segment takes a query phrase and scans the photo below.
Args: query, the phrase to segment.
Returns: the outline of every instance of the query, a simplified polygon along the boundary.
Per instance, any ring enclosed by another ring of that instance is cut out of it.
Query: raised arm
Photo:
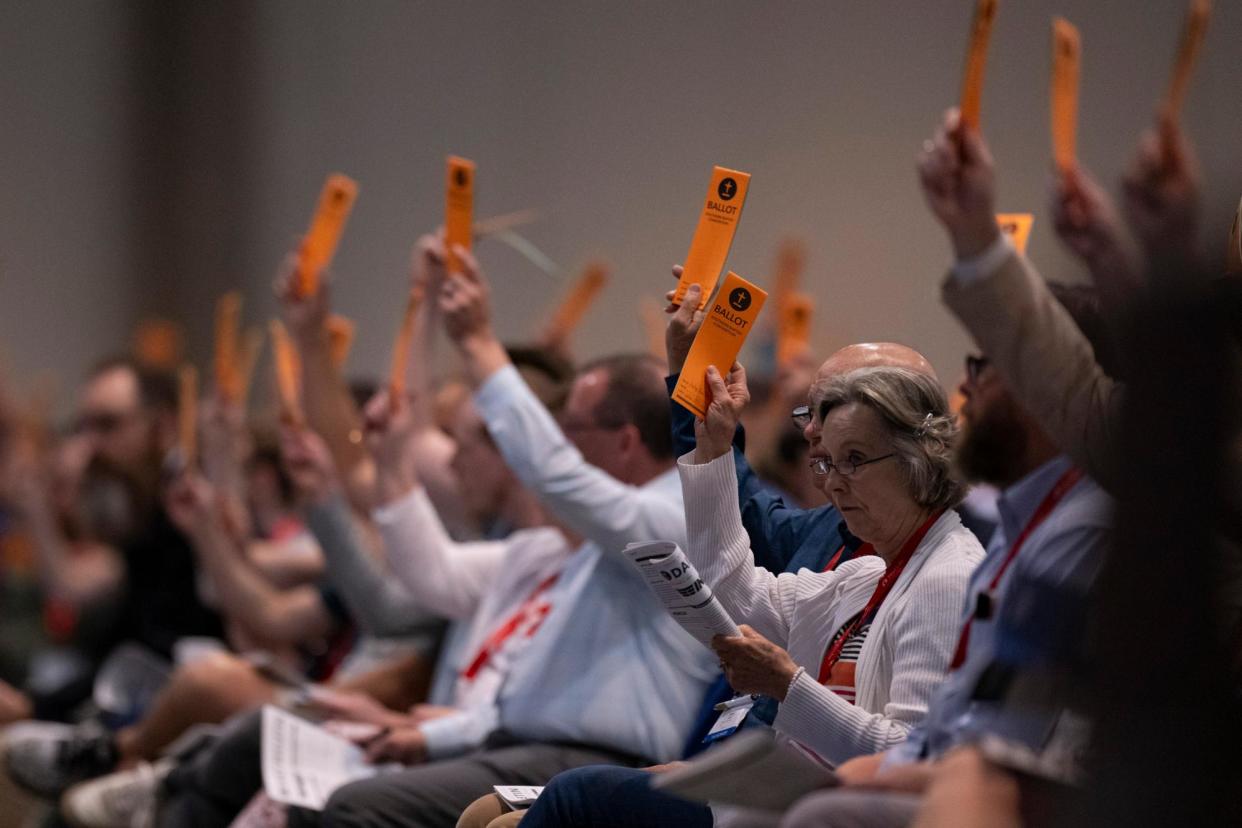
[[[1125,230],[1112,199],[1082,167],[1058,173],[1054,187],[1052,209],[1055,230],[1060,239],[1088,268],[1105,306],[1113,310],[1109,318],[1115,329],[1124,309],[1133,302],[1135,294],[1144,288],[1142,276],[1142,257]]]
[[[1001,235],[994,219],[994,170],[990,153],[980,134],[961,125],[956,110],[950,110],[934,138],[927,141],[919,160],[919,171],[927,202],[949,235],[958,262],[942,288],[942,297],[1004,377],[1012,393],[1043,426],[1056,443],[1105,486],[1115,481],[1112,461],[1121,397],[1120,386],[1100,369],[1089,342],[1025,257],[1019,256]]]
[[[811,521],[812,512],[789,506],[779,494],[761,480],[749,464],[745,455],[745,432],[739,422],[732,437],[733,457],[738,484],[737,495],[743,525],[750,539],[750,547],[757,563],[775,573],[784,572],[804,540]],[[667,380],[668,387],[674,455],[679,457],[696,450],[695,415],[671,398],[687,355],[702,322],[704,312],[698,309],[701,287],[696,283],[688,288],[685,303],[673,304],[675,290],[668,291],[666,313],[670,314],[665,339],[670,376]],[[674,266],[673,277],[680,281],[681,266]]]
[[[459,249],[457,258],[462,262],[463,272],[449,275],[440,294],[440,307],[449,334],[463,356],[469,378],[476,388],[475,402],[492,436],[513,472],[566,527],[609,550],[619,552],[628,542],[655,539],[681,539],[684,535],[681,505],[620,481],[587,461],[521,379],[493,331],[488,287],[469,251]]]
[[[298,257],[291,252],[283,261],[274,285],[283,316],[297,345],[302,362],[302,401],[309,426],[323,437],[329,447],[351,503],[363,512],[372,505],[374,468],[360,440],[361,418],[340,368],[334,362],[331,355],[330,338],[326,322],[329,310],[331,285],[326,280],[315,294],[303,297],[294,288]]]
[[[507,542],[455,542],[449,536],[418,479],[410,447],[416,432],[408,404],[393,399],[385,389],[370,401],[366,410],[367,441],[376,459],[378,506],[374,518],[384,540],[390,569],[404,584],[414,599],[428,611],[450,618],[467,618],[473,613],[502,566],[508,549]]]
[[[712,395],[705,422],[696,423],[697,447],[693,454],[680,457],[678,468],[682,482],[688,536],[686,554],[738,624],[746,623],[761,635],[783,646],[787,643],[799,588],[822,588],[837,575],[804,573],[775,575],[755,563],[736,503],[737,482],[732,457],[731,439],[740,412],[749,399],[744,369],[736,363],[726,379],[712,365],[707,376]]]
[[[353,615],[367,632],[382,637],[406,635],[418,628],[430,628],[438,624],[440,617],[425,610],[401,581],[390,577],[363,545],[354,526],[354,515],[339,488],[326,444],[313,432],[288,428],[282,434],[282,453],[305,511],[307,526],[322,550],[327,567],[327,576]]]
[[[265,580],[244,557],[243,551],[221,518],[213,487],[195,471],[186,471],[172,484],[166,499],[166,508],[171,519],[190,540],[200,564],[215,586],[218,599],[224,613],[261,637],[283,644],[293,644],[328,635],[335,623],[317,588],[308,585],[279,591]]]

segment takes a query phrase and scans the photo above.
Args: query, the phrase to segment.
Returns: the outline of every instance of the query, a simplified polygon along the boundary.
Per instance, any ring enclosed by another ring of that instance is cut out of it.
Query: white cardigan
[[[688,530],[688,556],[736,622],[749,624],[760,634],[788,650],[793,661],[807,670],[791,686],[774,723],[777,731],[804,744],[835,765],[856,756],[878,752],[902,741],[926,714],[931,695],[947,672],[960,629],[962,610],[971,573],[984,556],[982,546],[952,510],[947,510],[931,527],[876,615],[862,648],[856,670],[856,704],[851,705],[815,680],[831,637],[866,604],[886,566],[877,555],[847,561],[833,572],[817,573],[806,569],[777,576],[755,565],[738,507],[734,461],[730,453],[705,464],[693,464],[693,452],[679,459]]]

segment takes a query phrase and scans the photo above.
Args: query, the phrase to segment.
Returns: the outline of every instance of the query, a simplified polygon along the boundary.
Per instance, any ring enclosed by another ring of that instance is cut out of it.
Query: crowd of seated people
[[[1222,729],[1234,727],[1242,593],[1237,562],[1235,387],[1237,295],[1202,275],[1217,268],[1198,251],[1200,175],[1188,137],[1167,117],[1143,138],[1117,205],[1084,168],[1061,169],[1051,191],[1056,234],[1090,271],[1091,285],[1048,282],[996,223],[997,172],[985,136],[950,109],[921,148],[916,167],[927,204],[953,249],[940,297],[976,343],[951,390],[913,343],[861,342],[788,366],[758,406],[742,363],[707,368],[707,413],[701,419],[670,398],[704,318],[700,286],[668,293],[666,355],[618,353],[572,364],[563,349],[502,345],[487,277],[473,253],[435,233],[417,240],[409,290],[424,298],[414,325],[412,381],[353,395],[329,346],[330,292],[296,290],[297,254],[284,261],[274,287],[301,364],[300,410],[255,418],[216,388],[199,405],[197,457],[178,450],[178,388],[172,375],[130,358],[106,359],[87,373],[73,428],[61,437],[27,419],[0,397],[0,531],[27,544],[55,640],[18,684],[0,683],[0,811],[36,800],[73,826],[670,826],[929,826],[1084,822],[1125,780],[1127,729],[1105,725],[1110,703],[1141,716],[1143,699],[1119,686],[1135,647],[1117,637],[1137,585],[1161,589],[1151,553],[1117,515],[1149,519],[1160,481],[1143,480],[1137,452],[1176,453],[1175,445],[1145,445],[1137,428],[1179,367],[1135,361],[1151,337],[1151,271],[1208,295],[1179,337],[1209,336],[1222,363],[1211,427],[1180,423],[1220,454],[1197,496],[1214,510],[1192,536],[1217,550],[1202,558],[1199,627],[1172,632],[1211,639],[1185,668],[1215,694]],[[681,797],[660,785],[750,731],[822,768],[825,782],[778,810]],[[264,785],[269,705],[356,743],[373,771],[335,785],[320,808],[280,803]],[[702,646],[678,623],[624,553],[629,544],[675,542],[739,628]],[[810,475],[765,479],[747,442],[749,424],[784,458],[801,457]],[[1167,629],[1142,629],[1153,686],[1180,681]],[[442,334],[452,345],[458,373],[432,380],[432,340]],[[543,787],[529,808],[514,809],[493,789],[509,785]],[[1184,696],[1172,691],[1145,714],[1182,716]],[[963,502],[971,489],[991,499],[990,524]],[[1145,571],[1127,580],[1130,545]]]

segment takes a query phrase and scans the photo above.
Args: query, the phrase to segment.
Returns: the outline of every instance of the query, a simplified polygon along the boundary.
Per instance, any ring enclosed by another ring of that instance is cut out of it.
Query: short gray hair
[[[934,377],[899,367],[866,367],[817,383],[813,390],[813,407],[822,421],[833,408],[852,403],[858,403],[875,411],[885,423],[893,442],[896,458],[905,474],[912,498],[922,506],[934,509],[947,509],[957,505],[965,495],[966,486],[958,476],[953,463],[953,446],[957,433],[956,419],[949,413],[945,392]]]

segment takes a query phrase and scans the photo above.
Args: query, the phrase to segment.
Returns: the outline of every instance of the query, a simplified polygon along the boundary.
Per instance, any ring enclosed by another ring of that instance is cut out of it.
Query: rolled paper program
[[[1081,55],[1081,39],[1077,28],[1063,18],[1056,17],[1053,22],[1052,70],[1051,81],[1051,126],[1053,153],[1056,164],[1064,172],[1076,167],[1076,139],[1078,116]]]
[[[1188,89],[1191,76],[1199,55],[1210,17],[1212,6],[1210,0],[1191,0],[1188,10],[1169,88],[1162,109],[1165,115],[1175,120],[1179,120]]]
[[[1032,214],[1022,213],[1018,214],[1008,213],[996,214],[997,224],[1004,235],[1008,237],[1019,254],[1025,255],[1034,219]]]
[[[197,456],[198,398],[198,372],[193,364],[183,364],[178,371],[178,446],[184,468],[191,468],[196,464]]]
[[[390,394],[395,399],[405,395],[409,359],[418,313],[421,303],[422,291],[411,290],[407,300],[402,320],[394,345],[392,356],[389,383]]]
[[[680,304],[689,285],[697,283],[702,287],[700,307],[705,307],[718,280],[728,255],[740,218],[748,190],[750,174],[715,166],[695,233],[683,267],[683,272],[673,300],[675,304]]]
[[[565,342],[577,327],[597,297],[607,285],[609,274],[609,267],[601,262],[592,262],[583,271],[554,313],[545,329],[543,337],[544,341],[555,344]]]
[[[673,399],[701,419],[705,418],[710,399],[706,382],[706,370],[714,364],[723,376],[727,376],[767,298],[765,291],[730,271],[721,287],[693,342],[672,395]]]
[[[300,298],[314,295],[318,290],[322,271],[328,267],[332,260],[356,198],[358,189],[355,181],[341,173],[332,173],[326,180],[310,227],[301,247],[295,282],[295,291]]]
[[[228,402],[236,402],[237,383],[239,335],[242,298],[240,291],[225,292],[217,302],[215,317],[214,360],[214,379],[216,391]]]
[[[960,104],[961,122],[977,131],[980,125],[981,103],[987,52],[991,34],[998,7],[998,0],[978,0],[975,8],[966,60]]]
[[[448,256],[447,267],[449,272],[460,272],[461,267],[453,250],[458,245],[468,250],[472,247],[473,227],[473,197],[476,168],[474,161],[454,156],[449,156],[446,165],[446,187],[445,242]]]

